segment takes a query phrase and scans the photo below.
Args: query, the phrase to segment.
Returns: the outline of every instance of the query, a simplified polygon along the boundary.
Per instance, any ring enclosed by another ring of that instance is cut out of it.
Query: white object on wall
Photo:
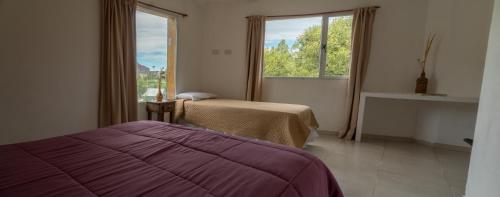
[[[484,76],[480,103],[478,113],[478,117],[474,139],[474,143],[469,170],[468,180],[466,188],[466,197],[496,197],[500,196],[500,101],[500,79],[498,75],[500,71],[500,0],[495,0],[494,13],[489,42],[488,53],[486,60]]]
[[[434,96],[400,93],[385,93],[361,92],[360,109],[358,116],[358,122],[356,136],[356,141],[361,141],[362,133],[368,133],[378,135],[412,138],[434,144],[442,144],[458,146],[467,146],[462,142],[463,138],[471,138],[473,134],[475,122],[475,116],[478,100],[477,98],[438,96]],[[371,108],[367,104],[370,99],[380,99],[386,102],[384,105],[376,105]],[[377,128],[376,132],[372,131],[364,131],[367,124],[372,129]],[[379,108],[391,105],[397,105],[393,108]],[[391,117],[396,117],[398,119],[388,118],[387,114]],[[371,112],[371,117],[364,117]],[[370,112],[369,110],[377,109]]]
[[[212,52],[211,50],[212,55],[219,55],[220,53],[221,52],[217,49],[212,49]]]

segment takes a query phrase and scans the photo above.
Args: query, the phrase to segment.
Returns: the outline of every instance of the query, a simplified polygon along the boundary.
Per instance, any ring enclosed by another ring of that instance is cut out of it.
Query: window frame
[[[179,22],[182,16],[182,15],[177,14],[162,10],[157,8],[142,4],[138,4],[136,7],[136,12],[141,12],[153,15],[160,17],[162,17],[168,20],[173,19],[175,20],[175,29],[176,31],[175,36],[175,40],[170,40],[168,36],[167,39],[167,51],[169,51],[168,46],[171,42],[175,42],[176,47],[175,45],[174,54],[175,52],[174,61],[174,70],[173,74],[174,82],[174,86],[178,85],[177,84],[177,79],[179,68],[178,70],[179,51],[178,46],[179,48]],[[168,81],[167,84],[164,88],[165,88],[164,98],[167,98],[169,89],[168,88]],[[141,103],[145,103],[150,101],[140,101],[139,96],[136,102]],[[177,94],[177,87],[174,87],[174,99]],[[167,66],[164,72],[167,72],[168,66]],[[167,65],[169,60],[167,55]],[[137,33],[135,36],[137,37]],[[136,50],[137,52],[137,47]]]
[[[179,20],[180,16],[180,15],[166,11],[158,9],[159,8],[150,7],[146,5],[142,4],[138,4],[136,7],[136,11],[144,12],[149,14],[167,18],[171,17],[176,18],[177,22]]]
[[[317,17],[322,17],[322,29],[321,33],[320,48],[317,50],[320,50],[320,63],[318,66],[318,77],[291,77],[285,76],[287,77],[273,76],[264,76],[263,72],[263,79],[270,79],[299,80],[347,80],[351,77],[348,75],[341,75],[329,76],[325,75],[326,73],[326,67],[327,57],[326,53],[327,51],[327,47],[329,24],[329,18],[334,17],[351,16],[355,15],[353,11],[346,11],[344,12],[333,13],[327,14],[311,15],[303,16],[298,16],[274,17],[266,19],[266,23],[269,21],[285,20],[294,19],[306,18]],[[263,61],[263,66],[266,66]],[[351,49],[351,55],[352,53],[352,47]],[[265,55],[262,56],[265,58]],[[265,41],[265,34],[264,39]]]

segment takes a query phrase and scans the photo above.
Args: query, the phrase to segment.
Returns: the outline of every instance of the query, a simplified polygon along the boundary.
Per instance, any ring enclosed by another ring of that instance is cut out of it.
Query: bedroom
[[[350,10],[357,8],[378,6],[373,25],[370,54],[362,90],[365,97],[362,128],[349,135],[361,135],[364,139],[357,143],[336,138],[347,122],[349,77],[337,77],[332,79],[295,77],[262,77],[262,101],[310,106],[317,120],[320,138],[303,148],[322,160],[333,174],[345,196],[482,196],[495,196],[499,195],[497,179],[500,169],[494,165],[498,158],[498,117],[497,110],[498,91],[494,87],[499,81],[494,77],[498,70],[498,58],[494,55],[498,50],[498,18],[498,1],[484,0],[473,2],[462,0],[395,1],[391,0],[363,1],[236,0],[145,0],[141,2],[159,7],[146,9],[152,12],[176,17],[177,43],[175,92],[209,92],[226,99],[245,100],[247,93],[247,16],[261,15],[266,16],[301,15]],[[0,65],[2,96],[0,107],[0,144],[12,144],[73,134],[98,128],[101,64],[101,1],[52,0],[48,1],[18,0],[0,0]],[[429,93],[446,94],[422,98],[413,94],[420,72],[417,60],[421,56],[429,34],[436,34],[428,65]],[[449,177],[439,158],[428,161],[428,156],[439,157],[443,151],[448,158],[443,161],[450,166],[453,177]],[[147,120],[146,105],[140,102],[136,112],[140,120]],[[470,148],[462,138],[474,138],[470,169],[467,169]],[[162,9],[183,13],[186,17],[178,16]],[[295,17],[278,17],[273,21],[288,20]],[[383,156],[391,153],[397,156],[384,160]],[[457,102],[463,97],[471,100]],[[166,93],[165,98],[174,96]],[[427,176],[413,176],[420,173]]]

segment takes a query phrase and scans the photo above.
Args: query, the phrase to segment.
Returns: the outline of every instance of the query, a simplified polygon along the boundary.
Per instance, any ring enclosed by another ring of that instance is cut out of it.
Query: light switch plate
[[[212,55],[219,55],[220,54],[220,50],[218,49],[212,49]]]

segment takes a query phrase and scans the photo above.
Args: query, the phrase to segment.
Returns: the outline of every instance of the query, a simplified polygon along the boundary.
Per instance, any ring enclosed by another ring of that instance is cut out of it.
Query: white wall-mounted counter
[[[356,141],[360,142],[362,138],[363,133],[367,133],[366,129],[373,129],[368,133],[378,135],[413,138],[431,143],[459,146],[465,146],[460,139],[464,137],[470,137],[473,133],[473,129],[475,122],[475,115],[479,99],[475,98],[444,96],[427,95],[407,93],[362,92],[361,94],[357,126]],[[381,128],[392,128],[393,132],[380,132]],[[366,119],[369,114],[370,120],[368,126]],[[377,104],[384,105],[383,107],[379,106],[370,106]],[[370,125],[378,128],[365,128]],[[376,100],[379,102],[374,104],[372,100]],[[391,107],[386,105],[394,105]],[[372,109],[374,111],[366,111]],[[378,127],[375,125],[383,125]]]

